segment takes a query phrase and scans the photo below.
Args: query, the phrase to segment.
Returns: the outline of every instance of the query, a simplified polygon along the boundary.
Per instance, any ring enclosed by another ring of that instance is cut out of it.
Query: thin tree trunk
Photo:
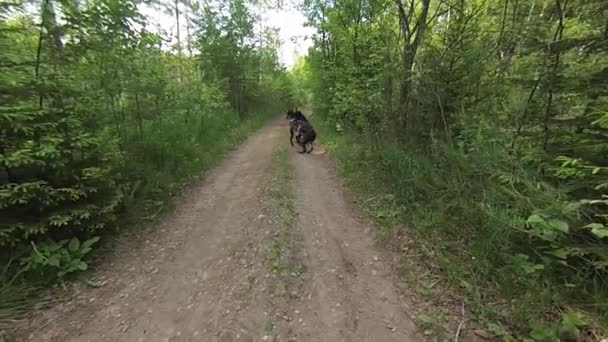
[[[506,24],[506,20],[508,11],[509,0],[505,0],[505,2],[503,8],[503,13],[501,22],[501,26],[498,39],[497,42],[498,49],[500,52],[500,48],[502,41]]]
[[[532,18],[534,11],[536,3],[537,2],[533,1],[528,14],[527,21],[528,22],[530,22]]]
[[[186,24],[187,42],[186,41],[188,53],[191,58],[193,54],[191,43],[191,33],[190,22],[190,18],[188,10],[190,6],[190,2],[189,0],[185,7],[185,16],[184,14]]]
[[[553,58],[553,62],[548,72],[547,87],[547,101],[544,109],[543,126],[544,137],[543,138],[543,150],[547,151],[550,133],[549,126],[549,120],[551,116],[554,97],[554,93],[553,92],[559,67],[561,54],[560,51],[554,52],[549,48],[548,55],[554,54]],[[564,16],[566,0],[562,8],[561,0],[555,0],[555,2],[559,15],[557,28],[553,38],[553,42],[561,40],[563,36],[564,26]]]
[[[409,98],[411,93],[413,68],[416,55],[426,27],[426,21],[430,4],[430,0],[422,0],[422,7],[421,12],[417,17],[417,21],[411,30],[408,18],[412,16],[414,9],[414,4],[412,3],[409,8],[410,13],[406,13],[401,0],[395,0],[397,7],[401,32],[403,36],[402,64],[403,72],[400,90],[400,100],[399,121],[400,125],[403,130],[407,129],[407,114],[409,102]]]
[[[182,50],[181,43],[180,30],[179,11],[179,0],[175,0],[174,3],[175,9],[176,29],[177,47],[178,51],[178,55],[181,55]]]
[[[140,105],[138,92],[136,92],[135,95],[136,111],[138,123],[138,127],[140,139],[144,138],[143,137],[143,126],[141,113],[140,109]]]
[[[111,94],[110,97],[111,112],[112,112],[116,129],[117,133],[122,136],[122,132],[121,132],[119,120],[116,112],[115,103],[115,99],[113,94]]]
[[[528,98],[523,110],[517,127],[516,132],[511,144],[511,153],[515,152],[517,141],[519,138],[529,112],[529,108],[533,98],[541,82],[542,78],[540,76],[536,81],[534,86],[529,94]]]
[[[358,41],[359,31],[359,27],[361,20],[362,15],[361,14],[361,0],[359,0],[358,3],[356,16],[355,21],[353,44],[353,62],[355,66],[355,67],[359,67],[360,63],[359,60]]]
[[[13,174],[11,168],[4,163],[2,163],[3,167],[5,171],[8,183],[16,183],[17,181],[16,177]],[[6,152],[2,143],[2,141],[0,141],[0,154],[5,155]]]
[[[39,35],[37,48],[35,70],[35,77],[37,81],[40,81],[40,72],[41,58],[42,48],[44,37],[44,29],[46,25],[47,11],[49,4],[49,0],[44,0],[41,10],[41,21],[39,29]],[[41,92],[39,95],[39,102],[38,100],[39,109],[42,109],[43,105],[43,96]]]

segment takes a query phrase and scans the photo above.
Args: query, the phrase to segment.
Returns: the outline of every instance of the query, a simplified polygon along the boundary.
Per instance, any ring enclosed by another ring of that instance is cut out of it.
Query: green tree
[[[3,262],[31,251],[31,243],[58,246],[53,240],[88,237],[116,224],[117,217],[145,216],[158,214],[169,196],[177,191],[184,180],[206,168],[228,148],[239,141],[248,127],[277,112],[290,97],[288,87],[281,86],[289,78],[278,60],[276,31],[255,32],[250,5],[244,1],[208,2],[201,9],[186,0],[168,3],[172,15],[187,26],[186,39],[177,32],[177,49],[164,49],[168,38],[163,33],[150,32],[148,19],[140,11],[152,3],[111,0],[90,0],[84,1],[42,0],[26,6],[17,1],[0,6],[0,90],[0,244],[3,248],[0,257]],[[191,32],[200,44],[192,45]]]
[[[476,284],[494,284],[506,296],[527,296],[555,306],[577,306],[594,307],[599,317],[607,315],[605,308],[595,305],[605,297],[608,286],[606,201],[608,64],[608,7],[604,1],[552,0],[475,0],[417,1],[359,0],[307,0],[304,11],[317,30],[313,47],[306,59],[313,109],[332,127],[346,131],[349,147],[338,148],[339,158],[352,163],[344,167],[370,182],[368,190],[389,192],[406,218],[422,233],[447,247],[438,250],[459,262],[463,274],[477,274]],[[520,302],[511,308],[541,315],[546,306]]]

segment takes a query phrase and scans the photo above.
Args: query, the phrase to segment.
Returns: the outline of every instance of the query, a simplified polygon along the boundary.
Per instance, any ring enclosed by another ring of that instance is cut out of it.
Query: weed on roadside
[[[304,268],[299,256],[301,249],[301,240],[293,230],[296,218],[296,214],[294,206],[293,179],[293,169],[290,163],[288,150],[282,147],[273,154],[273,171],[268,189],[268,195],[270,199],[270,205],[271,211],[278,221],[278,230],[274,231],[272,235],[272,240],[267,250],[267,260],[272,270],[280,275],[286,275],[299,274],[303,273]]]
[[[537,341],[574,336],[580,340],[590,331],[601,334],[602,317],[590,313],[589,309],[603,310],[596,305],[607,302],[599,287],[594,296],[587,298],[569,295],[573,291],[566,285],[556,286],[557,276],[545,274],[543,264],[512,252],[525,247],[516,245],[514,227],[525,226],[518,213],[526,208],[504,207],[510,197],[493,180],[469,175],[473,170],[455,160],[451,166],[451,171],[438,169],[428,157],[418,151],[410,151],[387,144],[375,147],[363,137],[336,133],[334,128],[320,126],[321,136],[325,138],[345,182],[355,193],[358,205],[378,224],[378,237],[382,244],[401,256],[400,272],[406,288],[437,311],[442,309],[448,314],[452,311],[452,330],[457,329],[462,303],[467,307],[467,329],[480,336],[492,336],[506,340],[522,335]],[[529,200],[543,202],[551,200],[548,192]],[[458,158],[446,151],[444,164],[451,158]],[[574,324],[571,316],[580,318]],[[571,312],[566,318],[563,312]]]

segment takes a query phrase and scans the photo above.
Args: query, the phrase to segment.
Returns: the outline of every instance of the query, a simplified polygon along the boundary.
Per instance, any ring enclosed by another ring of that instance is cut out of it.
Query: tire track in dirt
[[[291,328],[291,335],[298,340],[311,341],[425,341],[424,337],[413,321],[407,314],[407,308],[394,288],[390,265],[385,264],[375,246],[370,229],[371,225],[355,216],[327,158],[320,155],[306,155],[294,154],[293,161],[296,172],[296,207],[299,217],[296,229],[303,237],[304,253],[304,263],[306,270],[302,300],[294,305],[301,305],[303,323],[297,329]]]

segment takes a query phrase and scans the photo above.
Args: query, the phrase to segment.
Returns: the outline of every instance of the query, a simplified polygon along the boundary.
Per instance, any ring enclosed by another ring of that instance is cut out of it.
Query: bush
[[[377,219],[391,226],[400,223],[407,223],[416,240],[436,252],[449,280],[456,286],[461,286],[463,280],[488,295],[497,293],[508,300],[508,308],[516,314],[511,320],[521,326],[527,326],[529,320],[544,321],[547,317],[547,309],[559,317],[551,308],[564,307],[578,308],[588,312],[592,309],[598,318],[608,317],[606,308],[595,304],[608,301],[606,283],[598,266],[607,260],[601,253],[603,242],[596,239],[580,239],[585,229],[575,229],[581,205],[571,201],[566,194],[510,159],[508,152],[501,144],[481,144],[471,141],[467,151],[442,143],[424,148],[386,140],[376,145],[371,144],[367,135],[339,134],[332,128],[324,127],[324,137],[329,136],[341,171],[353,188],[370,199],[363,203]]]
[[[86,131],[83,127],[80,114],[61,110],[36,110],[31,108],[16,110],[10,108],[0,112],[0,135],[2,143],[0,162],[3,170],[0,176],[0,247],[14,246],[25,241],[42,239],[50,236],[59,237],[92,232],[102,229],[115,219],[114,212],[122,197],[120,173],[122,160],[117,143],[101,131]]]
[[[52,240],[48,240],[39,244],[31,243],[32,248],[30,253],[20,259],[22,272],[31,272],[45,276],[48,280],[57,277],[62,281],[67,276],[73,273],[87,270],[88,265],[85,261],[85,257],[91,252],[95,243],[100,240],[98,236],[81,242],[75,237],[69,240],[65,239],[57,242]]]

